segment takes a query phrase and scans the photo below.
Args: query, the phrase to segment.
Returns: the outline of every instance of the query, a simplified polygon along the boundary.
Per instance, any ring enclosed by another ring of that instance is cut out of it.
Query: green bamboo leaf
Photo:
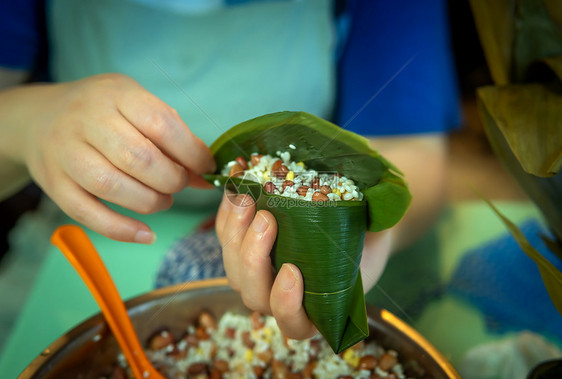
[[[556,25],[550,16],[544,1],[530,0],[518,0],[517,2],[515,17],[513,23],[517,26],[516,31],[516,35],[513,46],[513,63],[514,67],[513,78],[515,82],[524,82],[528,76],[528,71],[532,64],[541,59],[556,56],[562,54],[562,36],[559,32]]]
[[[559,171],[562,165],[562,95],[549,87],[537,84],[529,84],[525,85],[512,85],[500,87],[485,87],[478,89],[478,97],[494,122],[495,126],[499,128],[513,152],[526,172],[541,177],[553,176]]]
[[[498,0],[492,1],[470,0],[470,4],[481,44],[494,82],[499,85],[504,85],[510,83],[512,67],[512,49],[514,38],[514,28],[513,21],[515,14],[515,2],[512,0]]]
[[[546,89],[538,85],[529,85],[533,92],[525,93],[526,86],[510,86],[505,88],[487,87],[478,90],[478,105],[486,134],[494,151],[527,194],[540,209],[557,238],[562,241],[562,173],[548,177],[539,177],[524,171],[520,160],[536,162],[532,165],[545,167],[541,171],[555,171],[559,169],[561,146],[560,109],[550,109],[536,110],[551,104],[551,108],[561,99],[544,101]],[[526,109],[530,114],[526,114],[523,110],[518,108]],[[543,161],[537,164],[542,156]],[[510,94],[510,88],[515,92]],[[514,152],[518,150],[518,157]],[[525,101],[531,102],[528,106]]]
[[[518,83],[525,82],[528,77],[530,67],[542,59],[562,54],[562,13],[556,1],[518,0],[499,0],[493,1],[469,0],[480,40],[494,83],[501,86],[511,83]]]
[[[558,256],[558,258],[562,260],[562,243],[552,240],[544,235],[541,235],[541,238],[545,244],[549,249],[551,251],[556,255]]]
[[[553,72],[557,77],[560,80],[562,80],[562,55],[559,55],[551,57],[545,58],[544,57],[543,61]]]
[[[252,152],[266,152],[274,155],[276,151],[290,151],[293,160],[304,162],[307,167],[320,171],[338,172],[354,180],[365,195],[369,208],[370,221],[368,230],[377,231],[394,225],[404,214],[411,200],[411,196],[400,171],[392,164],[370,147],[366,139],[325,120],[304,112],[279,112],[258,117],[236,125],[221,135],[210,147],[219,170],[238,156],[242,156],[249,160]],[[382,182],[393,186],[392,191],[387,191],[384,201],[379,198],[380,189],[373,192],[368,190]],[[218,178],[207,174],[206,179],[211,183]],[[289,149],[292,144],[296,149]],[[390,203],[396,207],[389,207]],[[221,175],[218,171],[215,175]]]
[[[366,230],[378,231],[390,227],[399,221],[409,205],[411,196],[399,170],[369,147],[367,140],[315,116],[302,112],[280,112],[259,117],[234,126],[217,139],[211,146],[218,168],[217,173],[205,176],[208,181],[219,186],[224,186],[236,192],[249,194],[256,200],[257,208],[271,211],[278,223],[278,233],[272,253],[272,263],[278,271],[285,262],[294,263],[303,274],[305,291],[303,303],[308,316],[337,354],[368,336],[368,329],[364,296],[359,268]],[[249,160],[250,154],[255,152],[274,155],[278,151],[290,151],[293,160],[304,162],[307,167],[320,171],[337,172],[353,179],[365,195],[363,201],[315,202],[293,199],[267,193],[261,185],[239,178],[228,178],[220,174],[220,169],[240,155]]]
[[[520,229],[507,218],[488,200],[484,199],[495,213],[499,216],[526,255],[535,262],[539,270],[545,286],[553,303],[562,317],[562,273],[549,261],[540,254],[528,241]]]

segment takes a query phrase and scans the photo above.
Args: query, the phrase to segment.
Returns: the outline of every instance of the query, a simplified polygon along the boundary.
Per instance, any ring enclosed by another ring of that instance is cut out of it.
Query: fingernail
[[[252,223],[252,229],[257,233],[263,233],[268,228],[269,224],[266,218],[262,214],[258,212],[253,222]]]
[[[140,230],[135,234],[134,241],[138,243],[149,244],[153,244],[156,240],[156,236],[153,232],[144,230]]]
[[[287,290],[287,291],[292,289],[295,285],[296,281],[296,275],[293,269],[290,265],[285,264],[284,263],[282,267],[286,267],[285,270],[280,270],[283,272],[280,274],[279,281],[279,285],[280,285],[282,289]]]

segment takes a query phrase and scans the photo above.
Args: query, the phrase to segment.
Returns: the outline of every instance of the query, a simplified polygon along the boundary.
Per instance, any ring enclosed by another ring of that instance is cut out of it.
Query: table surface
[[[0,357],[0,378],[14,378],[45,348],[65,332],[100,310],[74,270],[57,249],[51,246],[23,309]],[[503,337],[486,329],[483,317],[475,308],[449,295],[441,296],[439,302],[430,302],[416,313],[411,314],[400,306],[398,298],[389,287],[395,272],[401,268],[390,265],[378,285],[367,296],[367,300],[387,308],[413,326],[442,352],[455,365],[469,348]],[[209,216],[209,212],[197,211],[188,213],[172,209],[168,211],[139,217],[154,229],[159,239],[151,247],[113,241],[90,231],[87,232],[101,255],[123,298],[128,299],[152,289],[156,273],[163,257],[176,240],[193,230],[197,224]],[[434,254],[439,256],[437,272],[442,279],[450,278],[464,253],[497,237],[508,233],[505,228],[483,201],[451,204],[432,232]],[[540,219],[539,213],[533,205],[526,202],[499,202],[498,207],[517,224],[529,219]],[[414,247],[422,255],[428,244],[427,240]]]

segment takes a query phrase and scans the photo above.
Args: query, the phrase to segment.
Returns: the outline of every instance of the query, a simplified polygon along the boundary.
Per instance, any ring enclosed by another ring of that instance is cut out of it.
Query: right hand
[[[204,187],[205,183],[199,174],[215,171],[215,163],[207,146],[189,130],[176,111],[147,91],[133,79],[119,74],[105,74],[67,83],[27,87],[32,107],[26,108],[29,104],[22,104],[21,110],[24,120],[17,131],[10,130],[13,141],[11,158],[26,165],[32,177],[44,191],[67,215],[95,231],[112,239],[129,242],[150,243],[156,238],[147,224],[114,211],[99,200],[103,199],[142,214],[146,214],[169,208],[173,202],[172,195],[187,186]]]

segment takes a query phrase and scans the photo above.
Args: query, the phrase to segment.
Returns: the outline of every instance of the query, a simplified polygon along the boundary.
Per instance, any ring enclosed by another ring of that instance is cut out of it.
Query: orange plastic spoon
[[[162,375],[153,367],[144,352],[128,315],[125,306],[111,277],[101,258],[84,230],[75,225],[65,225],[56,229],[51,238],[51,242],[60,249],[84,281],[96,300],[136,378],[151,378],[165,379]]]

